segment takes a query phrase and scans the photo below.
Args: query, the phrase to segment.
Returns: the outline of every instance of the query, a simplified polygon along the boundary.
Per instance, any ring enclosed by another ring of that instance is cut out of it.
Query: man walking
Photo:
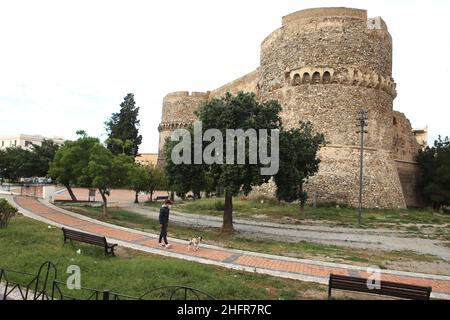
[[[168,244],[167,237],[167,230],[169,219],[169,215],[172,202],[168,199],[167,199],[160,209],[159,220],[161,230],[159,238],[159,246],[168,248],[171,246]],[[164,243],[160,243],[163,241],[164,239]]]

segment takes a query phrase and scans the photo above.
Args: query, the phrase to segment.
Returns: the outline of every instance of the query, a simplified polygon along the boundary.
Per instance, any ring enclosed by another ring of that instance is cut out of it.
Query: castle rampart
[[[162,121],[160,127],[160,147],[164,142],[164,138],[175,128],[182,127],[194,121],[193,111],[201,104],[210,99],[219,97],[228,92],[246,91],[255,92],[259,100],[277,99],[282,107],[281,118],[285,127],[290,128],[298,125],[299,121],[310,121],[316,130],[324,133],[327,143],[321,150],[319,156],[321,160],[319,171],[307,185],[308,192],[315,193],[319,200],[339,202],[356,205],[358,198],[359,137],[356,133],[356,116],[358,108],[368,109],[369,124],[365,144],[365,160],[364,205],[369,207],[400,208],[418,203],[412,187],[419,173],[413,162],[418,149],[409,121],[403,115],[393,111],[393,101],[397,95],[395,82],[392,76],[392,40],[385,22],[380,17],[368,18],[366,10],[343,8],[318,8],[295,12],[282,18],[282,26],[264,39],[261,45],[260,65],[258,69],[210,92],[197,95],[180,92],[167,95],[164,100]],[[253,194],[273,195],[273,184],[255,188]]]

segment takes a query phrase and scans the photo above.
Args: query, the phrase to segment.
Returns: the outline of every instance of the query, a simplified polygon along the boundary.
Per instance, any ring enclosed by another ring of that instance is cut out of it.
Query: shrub
[[[12,217],[17,213],[17,209],[11,205],[4,199],[0,199],[0,228],[6,228],[11,217]]]

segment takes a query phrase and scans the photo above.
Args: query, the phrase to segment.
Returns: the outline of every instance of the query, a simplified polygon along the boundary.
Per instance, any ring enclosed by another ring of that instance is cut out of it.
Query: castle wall
[[[226,94],[225,93],[229,92],[234,95],[239,91],[248,92],[255,92],[256,94],[258,82],[260,74],[259,73],[259,69],[256,70],[239,78],[216,89],[210,92],[210,98],[219,98]]]
[[[420,168],[416,162],[411,162],[407,161],[395,160],[401,183],[402,189],[406,204],[409,207],[423,207],[424,203],[423,199],[418,189],[418,182],[421,176],[421,172]]]
[[[209,92],[193,92],[190,94],[186,91],[168,93],[163,100],[162,119],[158,129],[160,133],[159,135],[158,166],[164,165],[164,158],[163,149],[166,138],[170,136],[173,131],[178,128],[184,128],[191,123],[193,123],[196,119],[194,112],[199,106],[208,101],[209,96]]]
[[[315,129],[325,135],[326,145],[318,152],[321,162],[318,173],[311,179],[306,188],[309,193],[315,193],[320,201],[345,203],[356,206],[358,202],[359,188],[359,137],[356,125],[357,110],[363,108],[368,110],[368,125],[365,137],[364,207],[401,208],[418,203],[415,186],[419,172],[417,166],[412,161],[418,149],[410,124],[404,115],[393,111],[393,101],[396,96],[396,85],[392,77],[392,40],[385,23],[381,18],[368,19],[366,10],[340,8],[321,8],[299,11],[283,17],[281,27],[270,34],[261,44],[260,68],[208,93],[190,96],[186,93],[176,93],[165,96],[163,108],[163,118],[160,127],[160,151],[164,141],[173,129],[194,121],[193,111],[202,103],[209,99],[222,97],[227,91],[235,95],[239,91],[255,92],[259,100],[277,99],[282,106],[281,117],[286,128],[297,126],[300,120],[312,122]],[[252,190],[253,196],[274,194],[274,184],[270,183]]]
[[[414,161],[417,154],[421,147],[413,133],[413,131],[410,122],[403,113],[398,112],[394,110],[392,119],[393,125],[393,148],[394,158],[396,159],[408,161]]]

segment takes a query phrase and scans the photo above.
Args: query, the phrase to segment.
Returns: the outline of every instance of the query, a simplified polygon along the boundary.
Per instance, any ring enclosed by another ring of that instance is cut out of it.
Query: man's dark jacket
[[[159,223],[165,225],[167,225],[169,220],[169,208],[167,206],[163,205],[160,209],[159,219]]]

